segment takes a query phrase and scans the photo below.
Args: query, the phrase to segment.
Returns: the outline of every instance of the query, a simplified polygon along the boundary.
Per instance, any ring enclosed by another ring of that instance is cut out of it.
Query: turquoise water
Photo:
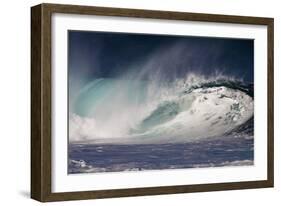
[[[253,85],[227,80],[208,80],[200,78],[195,80],[182,80],[173,82],[115,79],[97,79],[84,86],[80,91],[70,109],[69,128],[69,173],[106,172],[133,171],[188,168],[253,165],[254,159],[254,122],[254,102]]]

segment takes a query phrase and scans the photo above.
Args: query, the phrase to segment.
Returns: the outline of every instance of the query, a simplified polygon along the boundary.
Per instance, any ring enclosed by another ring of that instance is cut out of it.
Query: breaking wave
[[[253,118],[254,110],[254,102],[253,85],[223,77],[210,78],[206,78],[196,75],[189,75],[187,78],[169,82],[145,80],[125,79],[96,79],[81,89],[70,111],[69,118],[69,138],[71,142],[77,142],[90,141],[94,143],[139,143],[186,142],[204,138],[222,136],[230,133],[240,128],[236,133],[243,133],[242,126],[247,123]]]

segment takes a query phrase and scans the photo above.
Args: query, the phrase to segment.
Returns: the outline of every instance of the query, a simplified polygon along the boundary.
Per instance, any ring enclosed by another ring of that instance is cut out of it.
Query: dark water
[[[135,144],[131,145],[101,144],[69,144],[69,173],[102,172],[134,171],[145,170],[157,170],[162,169],[185,168],[208,167],[231,166],[253,165],[254,156],[254,138],[236,137],[221,137],[204,140],[189,142],[190,143],[164,144]]]

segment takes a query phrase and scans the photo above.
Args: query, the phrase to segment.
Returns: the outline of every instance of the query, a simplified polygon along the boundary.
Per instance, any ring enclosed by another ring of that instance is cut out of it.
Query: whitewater
[[[69,140],[73,143],[89,142],[93,144],[107,143],[116,144],[132,144],[181,143],[207,138],[222,136],[233,131],[254,117],[254,103],[253,86],[234,79],[218,76],[214,78],[208,78],[198,75],[189,75],[186,78],[178,79],[174,81],[166,82],[159,80],[141,80],[120,78],[118,79],[104,78],[96,79],[89,83],[80,90],[75,100],[70,109],[69,120]]]
[[[237,166],[252,166],[254,162],[254,90],[253,85],[239,80],[223,76],[207,77],[189,74],[186,78],[175,78],[170,81],[166,81],[160,78],[158,73],[157,77],[143,78],[129,78],[125,76],[121,78],[100,78],[92,81],[83,86],[69,104],[69,151],[68,173],[111,172],[190,168]]]

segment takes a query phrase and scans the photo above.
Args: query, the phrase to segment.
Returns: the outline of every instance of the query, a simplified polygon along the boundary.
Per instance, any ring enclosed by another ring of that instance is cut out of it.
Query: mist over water
[[[222,135],[230,131],[249,120],[253,115],[253,97],[249,96],[250,88],[240,82],[226,79],[221,77],[205,79],[204,77],[193,75],[188,75],[186,79],[178,79],[174,81],[155,81],[130,79],[97,79],[82,88],[70,114],[70,129],[69,133],[70,141],[90,141],[93,143],[145,143],[184,142],[200,138]]]
[[[253,165],[253,141],[254,97],[253,74],[253,41],[249,40],[169,36],[124,34],[96,32],[69,32],[69,39],[69,155],[70,159],[69,164],[70,173],[158,169],[224,166],[231,165]]]

